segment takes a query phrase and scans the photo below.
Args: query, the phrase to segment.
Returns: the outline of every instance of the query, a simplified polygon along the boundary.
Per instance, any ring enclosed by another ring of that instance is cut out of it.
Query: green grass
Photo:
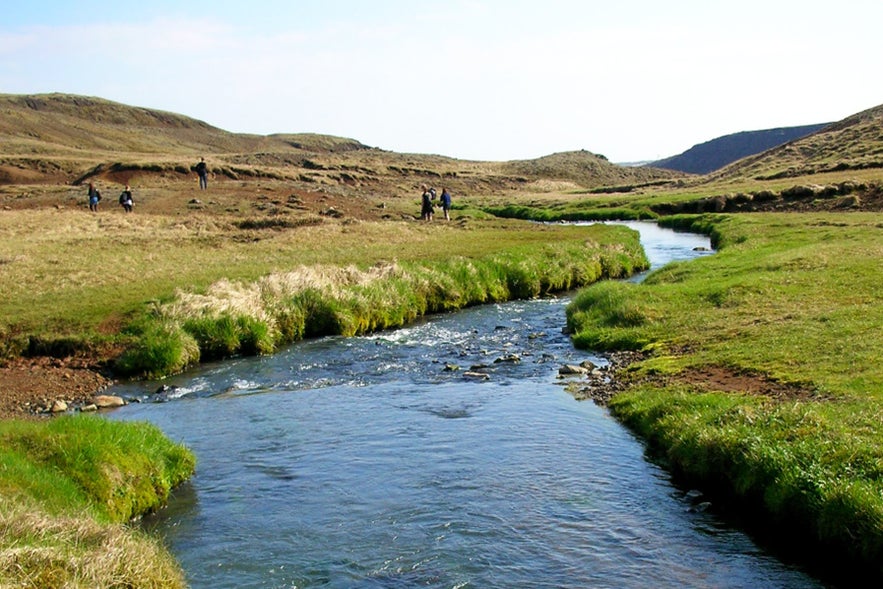
[[[652,273],[643,284],[607,283],[584,289],[568,308],[568,321],[578,347],[644,350],[651,355],[622,376],[633,381],[661,376],[669,380],[638,386],[612,400],[612,411],[652,442],[673,469],[695,482],[727,491],[794,532],[792,538],[812,539],[835,554],[883,574],[883,406],[883,339],[876,334],[883,322],[883,226],[873,214],[806,215],[769,214],[759,215],[685,217],[668,219],[667,224],[712,233],[719,253],[686,263],[674,263]],[[678,378],[686,369],[723,366],[734,374],[758,374],[804,391],[801,395],[781,398],[718,391],[713,384],[685,383]]]
[[[450,257],[478,258],[515,247],[586,238],[605,244],[606,238],[583,228],[544,226],[494,220],[464,219],[458,224],[381,223],[327,224],[283,230],[239,230],[232,219],[214,215],[108,215],[94,216],[78,211],[46,209],[5,212],[0,218],[0,279],[4,285],[4,296],[0,298],[0,327],[7,356],[23,352],[36,341],[51,349],[54,342],[77,337],[80,347],[101,343],[113,337],[147,306],[174,298],[177,288],[203,292],[222,278],[236,282],[254,282],[269,274],[290,272],[305,266],[323,265],[368,267],[380,261],[405,263],[427,260],[440,261]]]
[[[252,282],[219,281],[202,293],[182,292],[166,303],[155,305],[130,329],[133,340],[116,366],[124,374],[158,376],[173,373],[192,363],[239,354],[264,354],[302,337],[330,335],[352,336],[402,326],[425,314],[455,310],[477,304],[522,298],[533,298],[582,286],[603,279],[625,277],[648,266],[636,233],[622,227],[599,226],[582,228],[578,239],[510,248],[481,257],[447,256],[429,260],[379,264],[363,268],[354,267],[312,266],[281,274],[272,274]]]
[[[0,493],[4,497],[0,511],[0,585],[38,587],[184,587],[183,574],[166,550],[155,540],[127,525],[129,521],[164,505],[172,488],[193,474],[195,459],[187,449],[168,440],[156,427],[145,423],[120,423],[93,416],[61,417],[45,423],[32,421],[0,420]]]

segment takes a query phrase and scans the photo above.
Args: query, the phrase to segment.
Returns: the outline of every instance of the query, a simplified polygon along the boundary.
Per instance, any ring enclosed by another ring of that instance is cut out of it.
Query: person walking
[[[443,188],[440,200],[441,207],[443,211],[445,220],[448,221],[450,220],[451,199],[451,195],[447,188]]]
[[[131,213],[133,209],[133,201],[132,192],[129,185],[127,183],[124,189],[119,198],[119,203],[124,209],[125,213]]]
[[[199,161],[194,168],[197,173],[199,177],[199,186],[200,190],[207,190],[207,172],[208,174],[207,166],[204,160],[204,157],[201,157]]]
[[[89,207],[90,211],[94,212],[98,212],[98,206],[101,199],[101,194],[97,187],[91,182],[88,185],[88,197]]]

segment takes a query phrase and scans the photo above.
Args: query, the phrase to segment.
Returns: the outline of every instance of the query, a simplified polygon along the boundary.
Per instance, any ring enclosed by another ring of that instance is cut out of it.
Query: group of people
[[[98,212],[99,208],[99,204],[102,199],[100,191],[91,181],[88,185],[88,202],[90,211],[94,212]],[[132,213],[134,205],[132,191],[128,183],[119,196],[119,203],[123,208],[126,213]]]
[[[99,208],[99,204],[102,199],[100,191],[94,183],[90,182],[88,186],[87,198],[90,211],[94,212],[98,212]],[[132,213],[134,205],[132,191],[128,182],[119,197],[119,203],[123,208],[126,213]],[[197,172],[199,179],[199,186],[201,190],[207,190],[208,172],[208,168],[203,157],[200,161],[191,169]]]
[[[422,187],[421,206],[421,219],[428,222],[432,222],[435,208],[435,202],[437,198],[437,194],[434,187],[430,187],[424,184]],[[450,192],[444,187],[439,201],[439,205],[442,209],[445,220],[450,220],[451,198]]]
[[[443,188],[439,199],[435,188],[424,184],[422,188],[422,194],[421,219],[428,222],[432,222],[437,201],[443,212],[444,220],[450,220],[451,195],[447,188]],[[91,181],[88,185],[88,201],[90,211],[97,212],[102,197],[98,188]],[[119,203],[126,213],[132,213],[134,205],[132,191],[128,182],[119,197]],[[199,180],[199,190],[207,190],[208,169],[203,157],[192,169],[197,173]]]

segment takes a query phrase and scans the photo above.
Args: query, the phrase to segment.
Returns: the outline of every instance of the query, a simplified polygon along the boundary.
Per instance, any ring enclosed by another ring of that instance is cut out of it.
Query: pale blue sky
[[[695,144],[732,132],[834,121],[882,103],[883,3],[878,0],[742,0],[734,3],[711,0],[447,0],[218,0],[64,1],[4,2],[0,33],[0,93],[62,92],[97,96],[129,104],[182,113],[231,131],[265,134],[277,132],[317,132],[351,137],[373,146],[401,152],[435,153],[468,159],[499,160],[530,158],[561,151],[587,149],[619,162],[654,159],[676,154]]]

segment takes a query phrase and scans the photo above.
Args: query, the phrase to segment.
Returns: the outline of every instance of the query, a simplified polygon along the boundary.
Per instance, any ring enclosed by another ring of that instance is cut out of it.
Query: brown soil
[[[635,380],[622,373],[628,365],[641,359],[642,354],[634,352],[622,352],[611,355],[609,366],[588,376],[588,382],[580,382],[577,387],[572,387],[571,394],[579,400],[591,399],[597,404],[606,405],[613,396],[635,384],[646,383],[662,386],[671,385],[680,385],[699,392],[720,392],[748,394],[762,396],[777,400],[820,398],[815,392],[799,385],[784,383],[772,379],[763,374],[740,372],[726,367],[712,366],[697,368],[688,368],[675,375],[660,376],[654,375]]]
[[[91,361],[84,358],[68,358],[62,359],[39,357],[12,359],[0,368],[0,419],[32,416],[46,414],[56,400],[63,400],[71,405],[86,404],[98,393],[113,382],[101,373]]]

